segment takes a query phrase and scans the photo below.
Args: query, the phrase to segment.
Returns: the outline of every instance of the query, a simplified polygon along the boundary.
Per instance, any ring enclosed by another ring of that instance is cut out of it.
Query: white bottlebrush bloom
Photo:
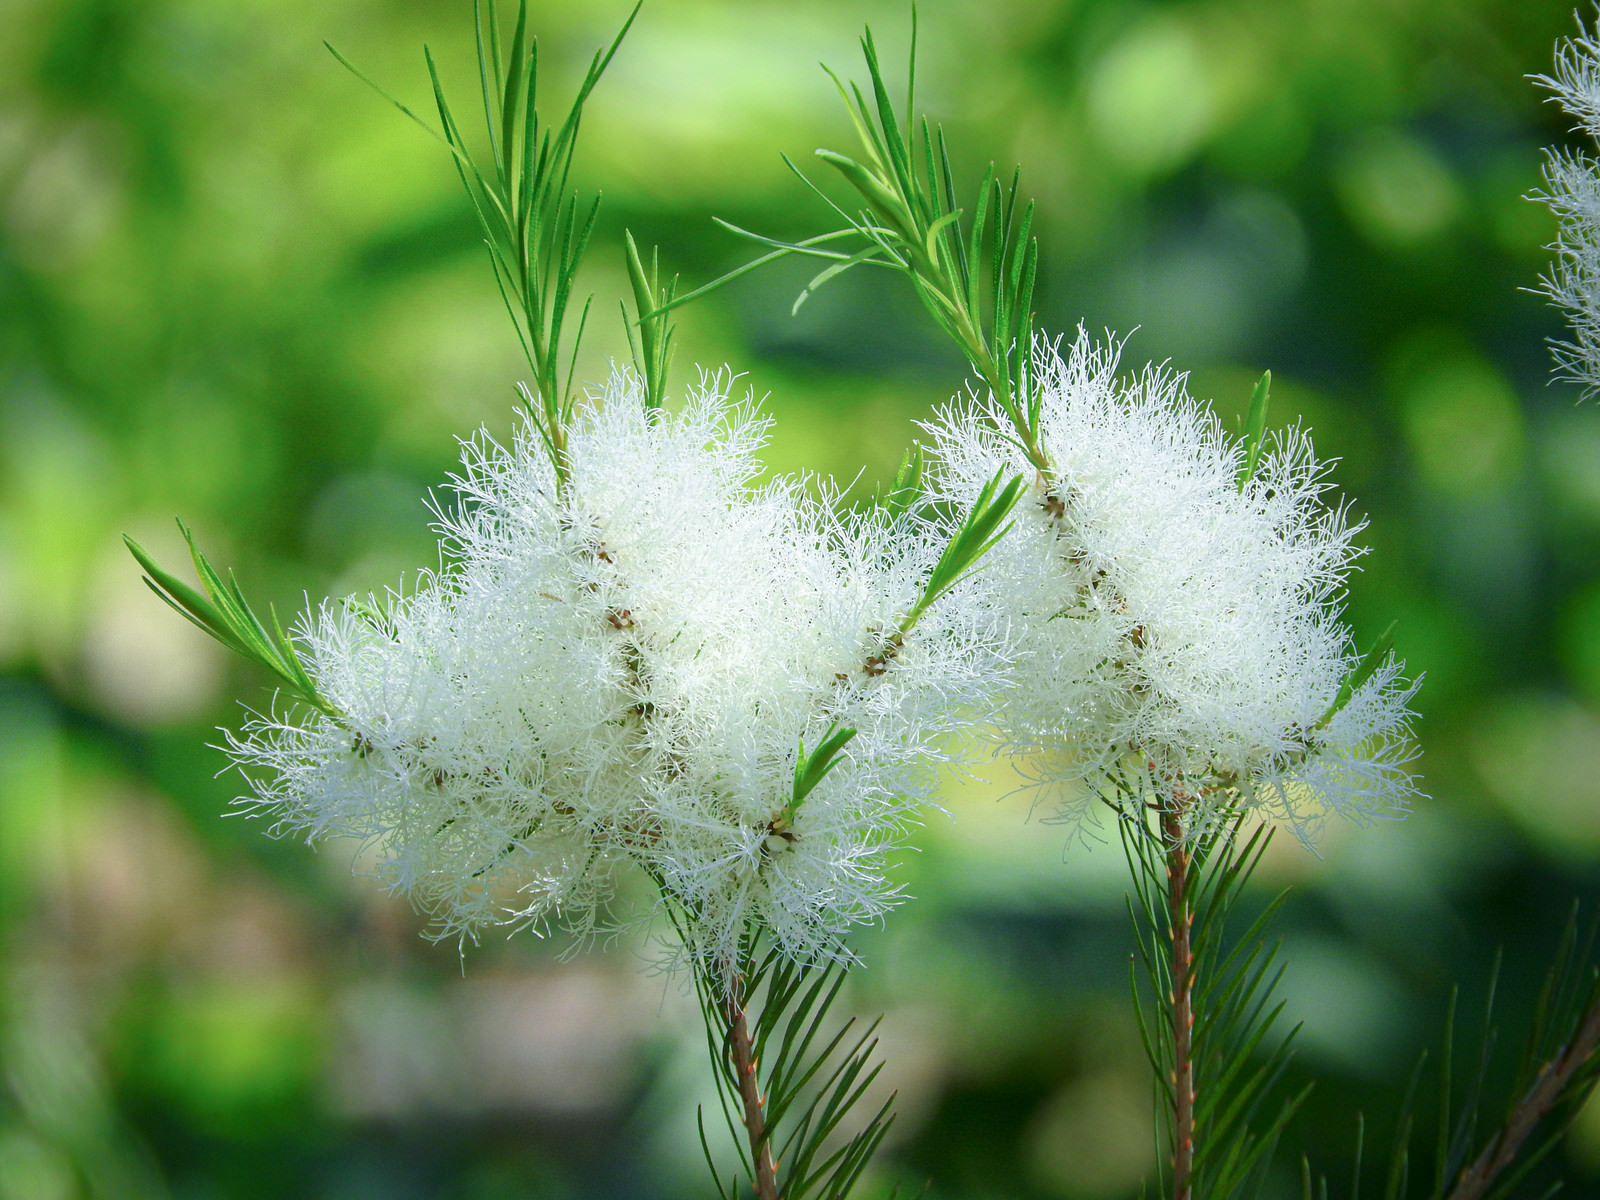
[[[1549,205],[1559,218],[1555,263],[1542,281],[1544,293],[1568,314],[1574,340],[1555,346],[1556,359],[1565,377],[1584,386],[1586,394],[1600,393],[1600,162],[1590,153],[1550,150],[1545,167],[1546,190],[1536,197]],[[1553,75],[1536,77],[1572,117],[1591,143],[1600,142],[1600,41],[1580,26],[1579,36],[1558,43]]]
[[[591,930],[625,861],[644,867],[686,916],[687,951],[715,970],[727,970],[750,923],[762,925],[794,958],[843,957],[843,932],[880,916],[897,898],[884,863],[929,788],[936,736],[950,727],[958,707],[993,690],[994,637],[981,623],[961,632],[936,608],[902,644],[887,644],[939,550],[910,519],[847,517],[791,479],[755,485],[767,420],[728,398],[729,374],[706,377],[676,416],[646,408],[635,377],[621,371],[568,428],[568,481],[560,486],[538,432],[525,425],[510,449],[482,434],[465,445],[453,503],[438,508],[445,567],[375,618],[328,605],[299,631],[313,681],[338,717],[307,711],[256,719],[231,746],[264,809],[286,830],[359,836],[378,845],[378,875],[434,916],[440,934],[466,936],[501,921]],[[839,766],[787,817],[800,744],[814,748],[835,724],[857,730]]]
[[[1240,488],[1243,451],[1211,412],[1188,397],[1185,376],[1157,366],[1125,380],[1118,377],[1119,344],[1095,345],[1082,330],[1066,356],[1041,339],[1033,359],[1042,387],[1040,440],[1054,471],[1018,507],[1012,532],[991,554],[982,575],[988,600],[1012,622],[1018,660],[1003,722],[1015,750],[1033,757],[1044,780],[1127,802],[1154,797],[1183,809],[1191,833],[1240,806],[1255,809],[1307,835],[1329,810],[1358,818],[1398,813],[1411,793],[1407,702],[1414,688],[1388,660],[1335,712],[1335,700],[1360,659],[1340,616],[1342,586],[1356,552],[1344,510],[1324,503],[1327,465],[1315,459],[1308,436],[1296,429],[1267,442],[1253,478]],[[1003,464],[1026,470],[1021,448],[1002,434],[1004,413],[974,400],[951,406],[931,425],[943,494],[960,506]]]

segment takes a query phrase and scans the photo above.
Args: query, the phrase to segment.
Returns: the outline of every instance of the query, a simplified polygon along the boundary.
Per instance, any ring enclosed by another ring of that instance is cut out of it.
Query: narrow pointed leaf
[[[1393,648],[1393,634],[1398,622],[1391,622],[1358,663],[1341,685],[1333,702],[1313,728],[1322,730],[1348,704],[1358,690],[1369,680],[1388,658]]]
[[[1241,493],[1255,476],[1260,460],[1267,420],[1270,395],[1271,371],[1267,370],[1254,386],[1241,444],[1244,450],[1244,458],[1239,472],[1238,486]]]

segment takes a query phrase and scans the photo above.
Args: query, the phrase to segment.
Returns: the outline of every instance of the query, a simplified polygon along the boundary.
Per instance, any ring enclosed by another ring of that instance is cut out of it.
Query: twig
[[[1590,1059],[1600,1046],[1600,994],[1596,994],[1585,1011],[1575,1033],[1558,1055],[1545,1065],[1505,1123],[1475,1160],[1462,1171],[1446,1200],[1479,1200],[1487,1192],[1497,1175],[1514,1161],[1526,1139],[1557,1104],[1570,1080]]]
[[[737,1077],[743,1108],[743,1119],[750,1145],[758,1200],[780,1200],[776,1182],[776,1170],[765,1120],[764,1103],[756,1073],[756,1066],[743,1003],[737,985],[729,994],[724,1011],[728,1023],[730,1052]]]
[[[1173,1084],[1174,1121],[1173,1134],[1173,1200],[1190,1200],[1192,1192],[1195,1092],[1193,1042],[1194,1016],[1192,999],[1194,964],[1191,936],[1193,916],[1187,892],[1191,860],[1182,825],[1180,808],[1175,803],[1162,809],[1161,831],[1166,844],[1169,934],[1171,945],[1171,1005],[1174,1061]]]

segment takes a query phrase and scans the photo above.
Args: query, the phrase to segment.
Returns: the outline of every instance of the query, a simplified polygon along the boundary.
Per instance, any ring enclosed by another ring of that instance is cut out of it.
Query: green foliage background
[[[84,1197],[670,1197],[702,1195],[692,1105],[712,1096],[687,986],[649,973],[638,937],[562,964],[559,946],[522,935],[457,955],[417,938],[418,918],[349,871],[357,846],[307,851],[224,814],[237,786],[207,742],[264,688],[144,591],[120,534],[178,564],[177,513],[256,595],[292,612],[310,597],[381,587],[436,557],[421,498],[451,470],[457,434],[509,431],[521,361],[447,156],[339,67],[324,39],[425,112],[424,40],[466,98],[473,61],[467,7],[407,0],[0,0],[0,1200]],[[1398,616],[1398,649],[1429,678],[1419,700],[1426,799],[1402,825],[1331,831],[1320,856],[1276,845],[1257,887],[1296,886],[1284,922],[1288,1016],[1305,1022],[1297,1070],[1322,1079],[1291,1137],[1341,1184],[1358,1108],[1380,1126],[1457,978],[1476,996],[1497,944],[1505,946],[1505,1045],[1574,895],[1593,910],[1600,878],[1600,413],[1545,377],[1558,318],[1531,294],[1554,226],[1536,204],[1540,146],[1566,138],[1565,122],[1529,82],[1574,23],[1566,0],[937,0],[922,6],[921,95],[976,181],[984,161],[1019,162],[1041,206],[1040,326],[1130,332],[1129,361],[1172,358],[1231,419],[1270,366],[1277,420],[1305,419],[1369,527],[1349,611],[1363,641]],[[853,1004],[887,1014],[885,1046],[903,1114],[876,1178],[947,1197],[1131,1197],[1151,1171],[1149,1096],[1127,1005],[1123,862],[1115,845],[1065,847],[997,764],[987,782],[957,781],[902,870],[915,901],[863,941]],[[817,60],[851,72],[864,20],[895,59],[909,27],[905,5],[817,0],[650,0],[586,118],[577,171],[606,198],[589,272],[597,300],[579,376],[597,380],[622,349],[623,226],[697,286],[747,257],[709,215],[783,236],[808,235],[826,222],[777,157],[848,145],[849,129]],[[731,363],[776,415],[773,467],[857,476],[863,493],[892,470],[918,419],[962,385],[961,366],[890,276],[856,272],[789,316],[799,268],[761,273],[683,311],[677,371]],[[621,4],[534,4],[555,99],[626,14]],[[1577,1195],[1600,1191],[1600,1110],[1588,1112],[1562,1156]]]

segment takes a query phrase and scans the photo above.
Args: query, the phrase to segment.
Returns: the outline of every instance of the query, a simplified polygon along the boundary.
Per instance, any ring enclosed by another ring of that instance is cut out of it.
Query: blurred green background
[[[447,156],[331,59],[324,38],[423,112],[425,40],[468,110],[472,55],[468,6],[402,0],[0,0],[0,1200],[706,1196],[692,1107],[711,1095],[692,1001],[633,938],[561,963],[562,945],[519,935],[465,953],[422,941],[418,917],[350,871],[355,847],[286,845],[226,811],[239,788],[211,743],[265,687],[147,594],[119,539],[125,531],[177,565],[176,513],[257,597],[293,612],[311,597],[380,587],[436,559],[422,498],[453,466],[458,434],[509,431],[521,361]],[[1419,700],[1426,799],[1404,823],[1331,831],[1318,856],[1275,845],[1250,902],[1295,885],[1284,919],[1287,1019],[1305,1022],[1295,1071],[1320,1082],[1288,1139],[1342,1184],[1358,1110],[1381,1126],[1458,979],[1475,1005],[1497,945],[1505,948],[1502,1043],[1514,1049],[1532,987],[1572,900],[1600,901],[1600,413],[1546,378],[1559,318],[1532,294],[1554,223],[1535,203],[1542,145],[1567,139],[1566,121],[1528,80],[1574,27],[1569,0],[935,0],[921,7],[920,95],[975,181],[984,161],[1021,162],[1040,207],[1042,327],[1134,330],[1129,359],[1172,359],[1231,421],[1260,370],[1273,369],[1276,420],[1305,419],[1369,527],[1349,612],[1363,642],[1397,616],[1399,649],[1428,680]],[[886,1015],[885,1046],[902,1113],[875,1178],[938,1198],[1132,1198],[1151,1171],[1149,1091],[1126,999],[1128,937],[1118,848],[1066,845],[995,765],[987,782],[956,782],[901,869],[914,901],[865,938],[850,1005]],[[835,0],[650,0],[591,105],[578,156],[580,183],[606,195],[589,271],[597,303],[578,374],[597,380],[620,349],[623,226],[698,285],[748,256],[709,216],[787,237],[818,232],[828,217],[780,162],[850,137],[819,60],[855,73],[859,27],[870,19],[890,62],[903,61],[908,6]],[[754,275],[682,313],[678,366],[733,364],[777,416],[772,463],[874,482],[893,468],[918,419],[962,385],[963,371],[896,279],[857,272],[789,314],[804,268]],[[555,105],[626,10],[606,3],[534,6]],[[1600,1106],[1557,1155],[1577,1195],[1600,1194]]]

